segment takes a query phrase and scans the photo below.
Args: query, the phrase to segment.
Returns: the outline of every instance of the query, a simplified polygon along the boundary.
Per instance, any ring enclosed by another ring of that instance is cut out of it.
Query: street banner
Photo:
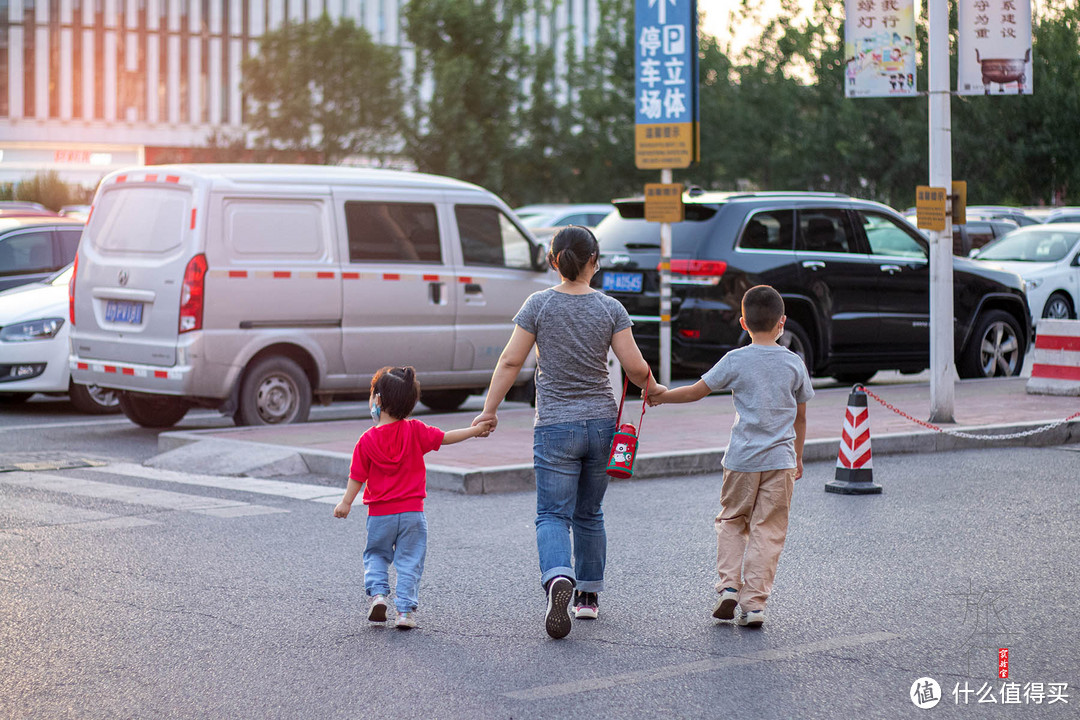
[[[685,168],[698,159],[698,80],[697,57],[697,17],[696,0],[635,0],[635,146],[636,166],[641,169],[664,169]]]
[[[1030,0],[958,0],[958,65],[957,92],[962,95],[989,94],[1033,94],[1032,59],[1031,7]]]
[[[869,97],[900,97],[917,95],[916,80],[916,42],[914,0],[845,0],[845,56],[846,70],[845,95],[850,98]]]

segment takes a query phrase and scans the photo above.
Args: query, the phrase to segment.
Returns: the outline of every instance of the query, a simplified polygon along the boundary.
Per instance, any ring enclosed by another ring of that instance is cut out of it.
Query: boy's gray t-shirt
[[[757,472],[792,468],[796,467],[794,423],[798,404],[806,402],[815,395],[804,363],[798,355],[784,347],[752,344],[729,352],[712,368],[701,377],[711,390],[731,389],[736,415],[729,444],[722,463],[726,469],[743,472]]]
[[[609,379],[607,359],[612,337],[615,333],[633,326],[628,313],[618,301],[598,291],[576,296],[547,288],[528,297],[514,319],[514,323],[536,336],[537,362],[536,426],[574,421],[615,417],[618,409]]]

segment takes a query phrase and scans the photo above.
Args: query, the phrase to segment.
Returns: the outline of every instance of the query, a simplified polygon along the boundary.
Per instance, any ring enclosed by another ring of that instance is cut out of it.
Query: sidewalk
[[[164,432],[158,437],[162,454],[150,461],[151,465],[194,472],[268,477],[309,472],[346,478],[353,447],[359,435],[371,425],[369,418],[289,425]],[[645,415],[635,479],[718,472],[735,415],[729,394],[716,394],[694,404],[650,408]],[[451,446],[427,456],[430,487],[470,494],[527,490],[532,488],[532,408],[522,404],[507,404],[500,413],[498,430],[489,437]],[[1039,427],[1062,420],[1080,410],[1079,398],[1026,394],[1024,378],[960,381],[955,391],[955,424],[946,428],[996,436]],[[932,452],[970,447],[1035,446],[1080,442],[1080,419],[1045,432],[1021,438],[990,441],[959,438],[926,429],[869,399],[873,451],[876,456],[907,452]],[[808,461],[835,459],[850,388],[822,388],[808,405],[808,428],[804,459]],[[929,383],[867,386],[886,401],[922,421],[929,417],[930,397]],[[446,429],[469,425],[473,412],[425,415],[424,422]]]

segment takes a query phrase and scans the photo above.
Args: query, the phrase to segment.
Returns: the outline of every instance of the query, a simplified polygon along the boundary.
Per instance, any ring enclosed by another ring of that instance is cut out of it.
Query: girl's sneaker
[[[573,593],[573,583],[569,578],[562,576],[554,577],[549,583],[547,588],[548,596],[548,601],[545,619],[545,628],[550,637],[557,639],[567,636],[571,629],[571,620],[568,609]]]
[[[412,629],[417,627],[416,614],[414,610],[410,612],[399,612],[395,624],[396,628],[404,630]]]
[[[372,598],[369,610],[368,620],[372,622],[385,622],[387,618],[387,609],[388,605],[386,596],[379,594]]]
[[[598,593],[575,591],[573,608],[576,619],[596,619],[598,616]]]

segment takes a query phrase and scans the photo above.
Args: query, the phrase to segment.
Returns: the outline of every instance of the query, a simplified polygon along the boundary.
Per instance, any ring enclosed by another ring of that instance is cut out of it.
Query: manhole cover
[[[0,472],[57,470],[84,467],[103,466],[109,464],[106,460],[76,453],[56,452],[47,452],[4,453],[0,458]]]

